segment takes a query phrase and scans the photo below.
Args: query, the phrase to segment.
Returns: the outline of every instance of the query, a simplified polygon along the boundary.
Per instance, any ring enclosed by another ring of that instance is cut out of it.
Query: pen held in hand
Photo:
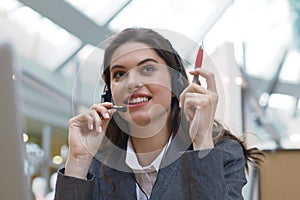
[[[200,68],[202,67],[203,57],[204,49],[203,40],[202,42],[198,50],[198,51],[195,63],[195,70],[196,68]],[[195,83],[200,84],[200,82],[197,75],[194,75],[192,82]]]

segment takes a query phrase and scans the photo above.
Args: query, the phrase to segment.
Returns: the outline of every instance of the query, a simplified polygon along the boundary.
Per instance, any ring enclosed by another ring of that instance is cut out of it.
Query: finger
[[[93,121],[94,127],[97,132],[102,133],[102,121],[99,115],[96,110],[92,110],[90,113],[90,115],[93,119]]]
[[[179,97],[179,107],[184,108],[185,101],[185,97],[188,92],[193,92],[194,90],[193,88],[195,84],[193,83],[191,84],[183,90]]]
[[[79,128],[83,128],[85,125],[88,130],[93,130],[94,128],[94,121],[92,117],[93,116],[90,116],[89,112],[84,112],[86,113],[83,113],[70,119],[69,122],[69,127],[70,129],[75,127]]]
[[[196,107],[204,107],[205,105],[206,104],[202,102],[204,101],[205,103],[206,99],[206,98],[203,94],[195,93],[187,93],[185,96],[184,109],[183,107],[184,112],[186,115],[187,120],[190,121],[194,118],[195,111]]]
[[[212,99],[213,97],[210,92],[209,94],[191,93],[187,93],[185,96],[184,110],[188,116],[192,116],[193,117],[195,110],[195,108],[203,109],[207,110],[208,109],[210,110],[214,108],[214,105],[216,105],[216,103],[213,103],[217,101],[217,97],[214,98],[216,99]],[[216,96],[215,94],[214,96]]]
[[[184,90],[181,94],[179,98],[180,98],[180,107],[185,105],[184,104],[184,103],[181,102],[185,102],[185,98],[186,94],[190,93],[194,93],[207,94],[208,92],[208,90],[201,86],[197,84],[193,83],[191,83],[188,87],[184,89]]]
[[[98,116],[98,118],[100,121],[98,122],[99,126],[97,128],[99,129],[96,131],[101,132],[106,132],[106,130],[107,126],[112,118],[113,113],[117,111],[114,109],[108,109],[101,104],[95,104],[97,105],[93,105],[92,108]],[[110,107],[112,107],[112,104],[109,104]]]
[[[197,68],[195,69],[191,71],[190,70],[190,74],[195,75],[199,75],[205,78],[206,80],[207,85],[207,89],[212,91],[216,93],[217,93],[217,89],[214,75],[213,73],[209,71],[202,68]]]
[[[102,118],[107,120],[110,119],[111,113],[110,115],[111,111],[110,113],[107,108],[111,108],[112,106],[112,104],[110,103],[102,103],[104,104],[100,103],[102,104],[95,104],[90,108],[93,110],[97,111],[99,113]],[[106,106],[108,107],[105,107]]]
[[[91,130],[91,132],[94,128],[94,121],[92,116],[88,115],[85,115],[83,116],[85,121],[87,122],[87,126],[88,130]]]
[[[99,104],[102,105],[107,108],[112,108],[113,104],[114,103],[109,102],[106,102]]]
[[[197,93],[187,93],[185,96],[186,105],[188,105],[188,107],[193,107],[191,106],[195,107],[197,106],[201,108],[204,108],[211,105],[211,99],[210,95],[203,94]]]

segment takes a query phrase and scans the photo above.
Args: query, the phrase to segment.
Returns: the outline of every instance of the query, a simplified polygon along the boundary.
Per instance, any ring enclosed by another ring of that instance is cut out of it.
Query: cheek
[[[165,97],[173,95],[172,94],[172,90],[171,77],[167,75],[163,77],[161,76],[159,80],[157,80],[157,90],[159,90],[161,94]]]
[[[154,90],[158,91],[160,96],[161,101],[165,103],[164,104],[170,103],[172,96],[172,89],[171,78],[169,74],[170,73],[162,73],[157,77],[156,84],[157,82],[156,87]]]
[[[156,86],[152,87],[152,92],[156,94],[157,101],[162,102],[160,103],[166,106],[168,106],[170,104],[172,96],[172,92],[171,87],[170,85],[154,85]]]
[[[162,70],[162,74],[161,72],[158,78],[160,80],[157,80],[158,82],[159,83],[165,87],[167,89],[172,92],[172,83],[171,76],[167,68],[165,68],[163,72]]]
[[[118,84],[114,83],[116,84],[111,84],[111,87],[110,85],[113,101],[117,104],[123,103],[121,101],[121,100],[124,95],[123,93],[124,89],[124,85],[123,87],[122,84]]]

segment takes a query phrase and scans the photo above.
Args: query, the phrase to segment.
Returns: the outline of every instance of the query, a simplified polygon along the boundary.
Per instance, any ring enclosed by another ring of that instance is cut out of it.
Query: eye
[[[145,73],[150,73],[155,71],[157,69],[152,65],[144,65],[146,66],[142,66],[140,70],[141,71]]]
[[[122,71],[117,71],[113,73],[113,79],[114,79],[118,80],[124,76],[126,72]]]

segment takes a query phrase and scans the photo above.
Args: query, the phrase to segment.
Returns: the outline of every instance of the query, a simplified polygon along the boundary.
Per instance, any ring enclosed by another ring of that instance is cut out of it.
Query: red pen
[[[195,69],[197,68],[201,68],[203,60],[204,47],[203,42],[202,40],[202,42],[198,50],[198,51],[195,63]],[[195,83],[200,84],[200,82],[197,75],[194,75],[192,82]]]

